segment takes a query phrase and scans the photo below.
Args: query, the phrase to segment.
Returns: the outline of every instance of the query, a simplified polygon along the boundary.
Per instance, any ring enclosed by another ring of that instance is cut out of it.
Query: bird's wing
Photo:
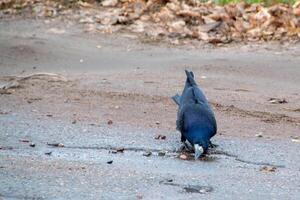
[[[181,95],[177,94],[172,97],[172,98],[175,103],[179,106],[180,104],[180,96]]]
[[[198,86],[194,86],[192,87],[195,100],[197,103],[204,102],[202,103],[207,103],[207,100],[204,94],[200,89]]]
[[[184,132],[184,109],[179,109],[177,115],[176,125],[176,129],[182,133]]]

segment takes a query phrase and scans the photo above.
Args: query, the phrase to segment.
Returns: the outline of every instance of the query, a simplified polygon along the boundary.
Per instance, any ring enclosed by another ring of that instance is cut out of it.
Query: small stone
[[[182,154],[178,157],[182,160],[187,160],[187,156],[184,154]]]
[[[158,125],[161,123],[158,121],[154,122]]]
[[[35,147],[36,146],[35,143],[30,143],[29,146],[31,147]]]
[[[291,139],[291,141],[296,143],[300,143],[300,140],[298,139]]]
[[[52,114],[48,114],[45,116],[49,117],[53,117],[53,115]]]
[[[165,156],[166,154],[166,152],[164,151],[159,151],[158,154],[158,156]]]
[[[121,108],[118,106],[113,107],[116,109],[117,109]]]
[[[64,147],[64,144],[60,143],[59,142],[58,147]]]
[[[72,122],[72,124],[76,124],[77,122],[77,120],[75,118]]]
[[[97,46],[95,47],[99,49],[103,47],[101,45],[97,45]]]
[[[85,61],[82,59],[79,60],[81,64],[82,63]]]
[[[166,136],[165,135],[161,135],[161,139],[164,140],[166,139]]]
[[[118,150],[113,150],[111,151],[110,152],[110,153],[115,154],[119,153],[116,151]]]
[[[147,151],[143,153],[143,157],[144,156],[148,157],[152,155],[152,152],[151,151]]]
[[[263,137],[263,136],[262,132],[260,132],[254,136],[258,137]]]
[[[114,124],[113,123],[113,121],[112,120],[108,120],[107,124],[110,125]]]
[[[165,181],[169,182],[173,182],[173,179],[168,179]]]
[[[112,164],[113,162],[113,160],[109,160],[111,161],[107,161],[107,164]]]
[[[45,152],[45,156],[46,155],[50,156],[52,153],[52,151],[48,152]]]

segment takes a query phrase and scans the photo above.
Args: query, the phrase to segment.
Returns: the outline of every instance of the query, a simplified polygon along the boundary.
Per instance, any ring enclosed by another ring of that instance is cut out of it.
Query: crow
[[[202,154],[206,154],[209,146],[211,143],[210,139],[216,134],[217,130],[217,125],[215,117],[213,112],[205,96],[195,81],[193,72],[185,70],[186,75],[187,77],[184,89],[181,96],[177,94],[174,96],[172,98],[179,107],[177,114],[176,127],[181,133],[181,141],[184,147],[188,148],[186,140],[192,145],[195,153],[195,159],[198,159]]]

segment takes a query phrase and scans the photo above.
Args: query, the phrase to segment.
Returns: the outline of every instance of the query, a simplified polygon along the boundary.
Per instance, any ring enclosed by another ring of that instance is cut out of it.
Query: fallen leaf
[[[265,166],[261,168],[260,171],[265,172],[275,172],[277,168],[273,166]]]

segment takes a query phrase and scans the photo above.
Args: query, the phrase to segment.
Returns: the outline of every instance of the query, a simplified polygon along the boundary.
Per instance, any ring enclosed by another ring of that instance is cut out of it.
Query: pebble
[[[183,160],[187,160],[187,156],[184,154],[182,154],[178,157]]]
[[[107,164],[112,164],[113,162],[113,160],[109,160],[111,161],[107,161]]]
[[[147,151],[143,153],[143,157],[144,156],[148,157],[152,155],[152,152],[151,151]]]
[[[35,143],[30,143],[29,147],[30,146],[31,147],[35,147],[36,146]]]
[[[254,136],[258,137],[263,137],[263,135],[260,131],[259,133]]]

